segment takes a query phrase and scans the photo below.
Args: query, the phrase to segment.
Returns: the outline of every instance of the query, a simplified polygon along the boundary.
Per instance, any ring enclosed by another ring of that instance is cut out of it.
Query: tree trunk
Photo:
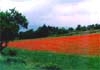
[[[7,47],[8,42],[0,42],[0,53],[2,53],[3,49]]]
[[[3,42],[0,42],[0,53],[1,53],[3,46],[2,47]]]

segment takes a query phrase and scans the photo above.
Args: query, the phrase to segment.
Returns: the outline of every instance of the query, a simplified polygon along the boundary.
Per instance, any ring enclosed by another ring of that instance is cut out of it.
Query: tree
[[[37,35],[35,36],[39,38],[40,37],[47,37],[49,35],[49,31],[47,26],[44,24],[44,25],[38,28],[35,33]]]
[[[94,29],[100,29],[100,24],[95,24],[94,27]]]
[[[68,33],[68,32],[63,26],[62,28],[58,28],[57,34],[59,35]]]
[[[95,29],[95,25],[93,23],[92,25],[88,25],[87,28],[89,30],[94,30]]]
[[[80,31],[81,29],[81,25],[77,25],[76,30],[76,31]]]
[[[17,35],[20,28],[20,27],[27,28],[28,24],[26,17],[17,11],[15,9],[14,7],[14,9],[10,9],[6,11],[0,11],[0,52],[6,47],[7,47],[8,42],[15,39],[16,35]]]
[[[19,32],[19,36],[18,34],[19,39],[30,39],[34,38],[34,33],[33,29],[30,29],[24,32]]]
[[[81,29],[81,31],[86,31],[87,29],[87,27],[86,26],[82,26]]]
[[[70,27],[68,28],[68,32],[73,32],[74,30],[74,28]]]

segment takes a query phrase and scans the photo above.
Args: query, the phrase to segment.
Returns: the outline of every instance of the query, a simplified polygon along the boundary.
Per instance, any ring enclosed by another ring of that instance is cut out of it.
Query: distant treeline
[[[62,27],[62,28],[52,26],[48,26],[44,24],[44,25],[39,27],[38,29],[34,31],[33,29],[28,30],[24,32],[19,32],[18,37],[20,39],[27,39],[38,38],[51,36],[55,36],[68,35],[72,35],[84,32],[93,32],[95,30],[99,30],[100,28],[100,24],[93,24],[85,26],[77,25],[77,27],[75,28],[71,27],[67,28]]]

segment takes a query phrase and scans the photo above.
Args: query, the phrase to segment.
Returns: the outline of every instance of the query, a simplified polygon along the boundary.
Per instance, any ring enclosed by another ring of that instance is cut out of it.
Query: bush
[[[6,63],[10,64],[15,63],[20,63],[18,64],[22,63],[25,64],[26,63],[23,59],[11,57],[9,57],[6,59]]]
[[[55,65],[49,65],[51,66],[45,66],[41,68],[44,70],[61,70],[61,68]]]
[[[18,53],[14,50],[9,50],[8,55],[12,56],[16,56],[17,54]]]
[[[17,56],[17,51],[13,49],[5,49],[2,51],[2,55],[7,56],[11,56],[12,57]]]

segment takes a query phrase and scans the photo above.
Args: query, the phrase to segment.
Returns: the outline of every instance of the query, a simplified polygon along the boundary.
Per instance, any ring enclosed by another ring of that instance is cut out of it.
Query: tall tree
[[[74,28],[70,27],[68,28],[68,32],[70,32],[74,31]]]
[[[28,24],[28,22],[25,16],[20,13],[14,9],[10,9],[6,11],[0,11],[0,53],[6,46],[7,48],[7,45],[10,40],[14,40],[20,28],[20,27],[27,28]]]
[[[30,29],[24,32],[19,32],[18,37],[20,39],[30,39],[34,38],[34,33],[33,29]]]
[[[49,31],[47,26],[44,24],[43,26],[39,27],[36,31],[37,38],[38,37],[47,37],[49,35]]]
[[[81,25],[77,25],[76,30],[79,31],[81,30]]]

